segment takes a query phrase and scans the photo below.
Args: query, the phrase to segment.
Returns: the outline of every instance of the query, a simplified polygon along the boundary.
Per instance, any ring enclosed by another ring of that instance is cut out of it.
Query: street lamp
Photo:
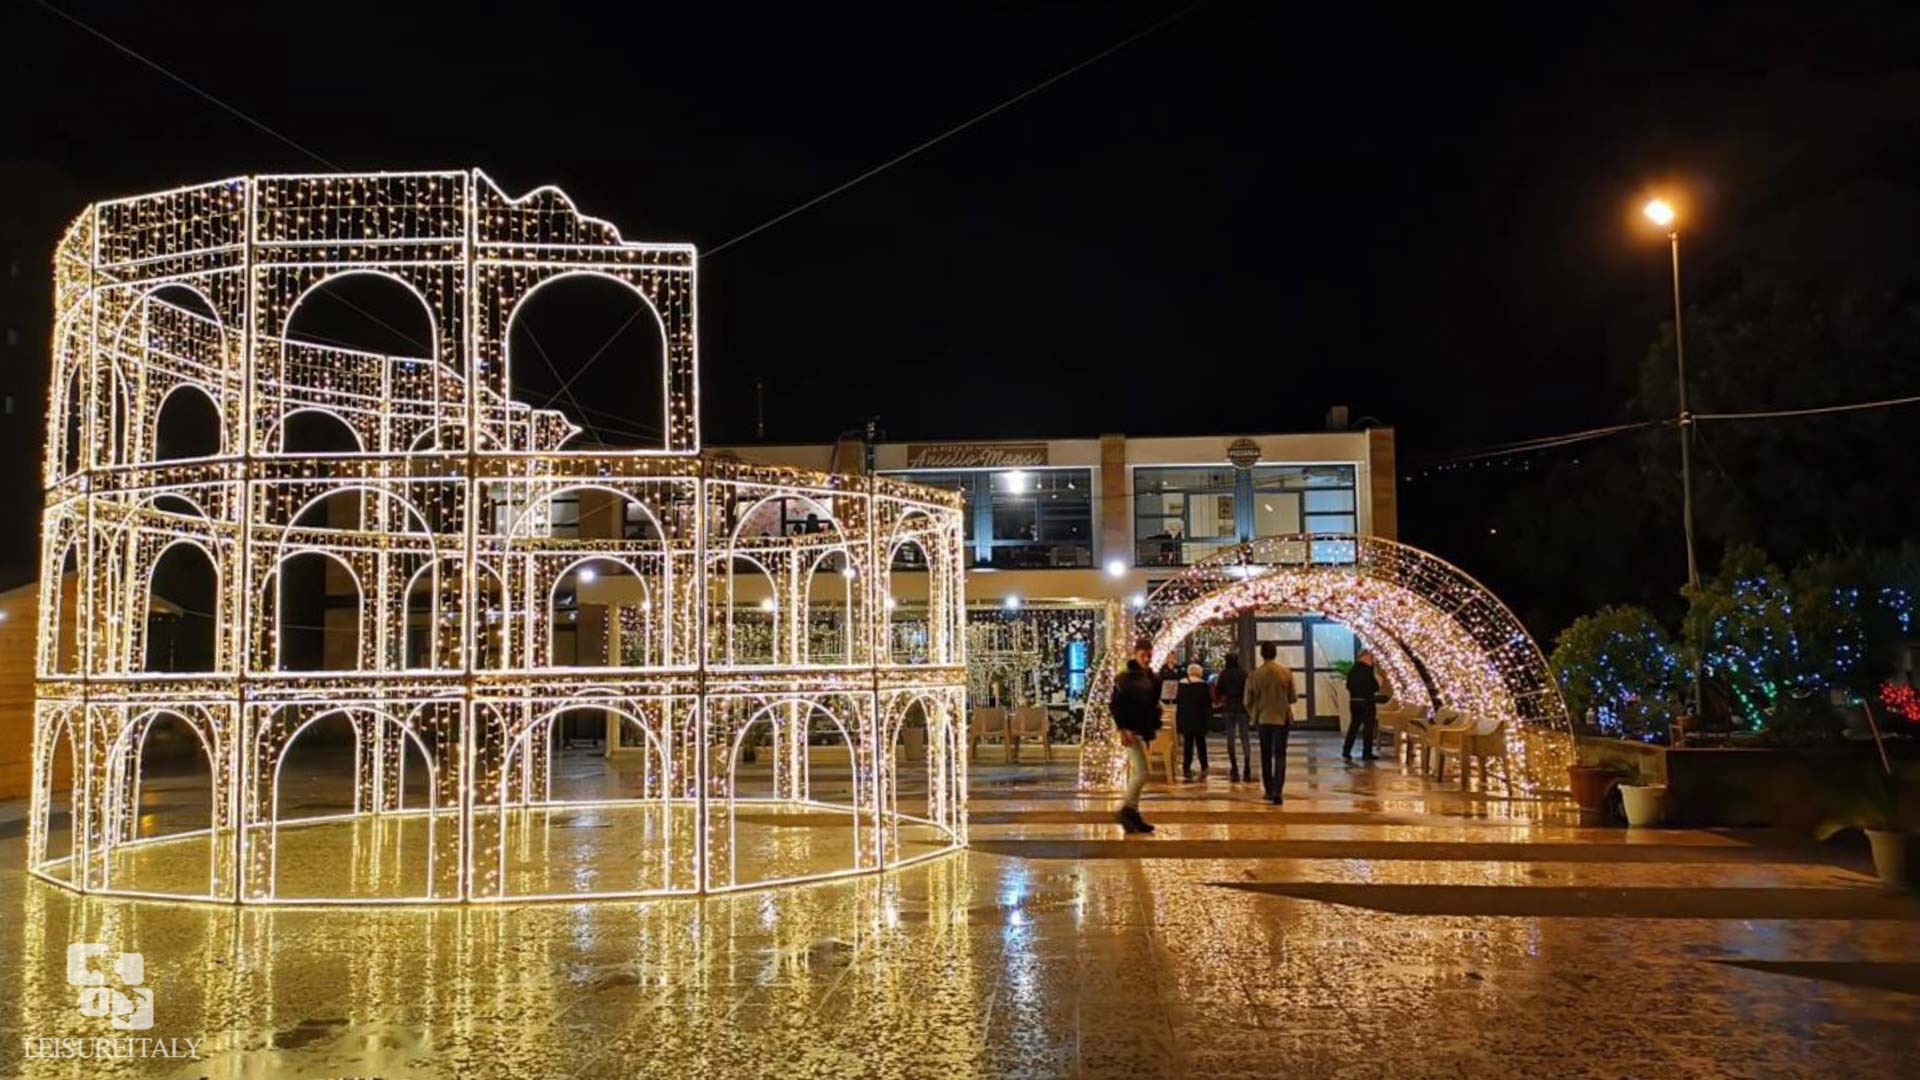
[[[1683,529],[1685,541],[1689,587],[1697,593],[1700,583],[1695,546],[1691,452],[1693,417],[1688,407],[1684,354],[1683,313],[1680,284],[1679,237],[1676,212],[1671,203],[1655,197],[1643,206],[1644,215],[1657,226],[1667,230],[1671,255],[1677,390],[1677,422],[1680,434],[1683,496]],[[1695,640],[1693,654],[1692,712],[1697,722],[1702,716],[1702,672],[1701,643]]]

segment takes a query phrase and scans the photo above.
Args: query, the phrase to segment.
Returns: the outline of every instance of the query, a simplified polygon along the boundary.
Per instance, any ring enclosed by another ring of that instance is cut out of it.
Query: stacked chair
[[[1050,763],[1052,746],[1049,718],[1045,707],[1040,705],[1030,705],[1017,708],[1013,711],[1009,745],[1012,760],[1017,761],[1022,742],[1038,742],[1043,746],[1045,762]]]
[[[1003,707],[984,707],[973,711],[969,727],[970,757],[976,756],[981,741],[998,742],[1005,748],[1011,746],[1007,712]]]

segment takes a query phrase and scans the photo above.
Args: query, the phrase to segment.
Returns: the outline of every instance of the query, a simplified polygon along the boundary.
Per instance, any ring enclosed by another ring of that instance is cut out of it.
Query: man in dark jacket
[[[1244,701],[1247,674],[1241,665],[1237,654],[1230,653],[1225,657],[1224,668],[1215,683],[1214,697],[1225,715],[1227,746],[1233,782],[1253,782],[1255,778],[1254,760],[1251,748],[1251,726]],[[1239,744],[1239,752],[1236,757],[1236,739]],[[1240,764],[1244,761],[1244,771]]]
[[[1151,666],[1151,643],[1143,638],[1135,644],[1133,658],[1116,678],[1109,704],[1111,714],[1129,761],[1128,783],[1118,815],[1119,822],[1128,833],[1151,833],[1154,827],[1143,819],[1137,806],[1147,775],[1145,748],[1161,727],[1160,683]]]
[[[1363,761],[1374,761],[1377,730],[1377,706],[1382,697],[1380,684],[1371,652],[1364,650],[1358,653],[1345,681],[1349,697],[1349,722],[1344,741],[1342,754],[1343,760],[1351,761],[1353,747],[1357,736],[1361,743]]]

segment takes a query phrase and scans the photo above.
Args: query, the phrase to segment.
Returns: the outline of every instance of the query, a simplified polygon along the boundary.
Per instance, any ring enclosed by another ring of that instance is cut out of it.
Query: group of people
[[[1260,663],[1251,673],[1243,669],[1237,655],[1228,655],[1219,676],[1209,684],[1201,664],[1189,664],[1183,677],[1170,666],[1157,673],[1151,665],[1151,641],[1136,641],[1132,657],[1117,679],[1108,705],[1129,761],[1128,782],[1117,820],[1128,833],[1152,833],[1154,829],[1139,812],[1139,799],[1147,777],[1146,749],[1161,729],[1163,703],[1173,706],[1176,733],[1181,737],[1184,776],[1192,781],[1194,758],[1199,757],[1201,779],[1208,775],[1208,734],[1216,711],[1224,717],[1232,783],[1254,782],[1253,731],[1258,730],[1259,778],[1269,804],[1283,805],[1287,747],[1298,693],[1292,671],[1279,661],[1276,643],[1264,641],[1259,647]],[[1369,652],[1360,651],[1347,677],[1351,715],[1343,747],[1343,758],[1351,761],[1356,739],[1360,742],[1363,761],[1373,761],[1378,705],[1386,696]]]

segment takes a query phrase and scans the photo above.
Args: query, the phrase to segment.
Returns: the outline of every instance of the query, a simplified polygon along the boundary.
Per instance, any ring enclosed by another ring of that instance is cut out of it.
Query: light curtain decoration
[[[47,444],[30,869],[68,889],[252,903],[475,901],[706,892],[880,870],[966,843],[964,567],[959,497],[899,482],[750,465],[700,454],[693,247],[628,241],[550,186],[513,199],[475,171],[240,178],[95,204],[75,220],[56,249],[56,317]],[[509,341],[522,305],[550,284],[585,275],[621,283],[644,304],[663,356],[658,444],[634,449],[572,448],[576,418],[511,399]],[[432,333],[416,355],[378,355],[289,336],[302,303],[340,278],[377,275],[417,298]],[[142,760],[156,724],[186,732],[212,774],[206,828],[158,838],[142,835]],[[180,607],[153,598],[154,572],[163,559],[199,560],[210,581],[213,646],[205,671],[155,670],[149,630]],[[352,813],[293,821],[281,789],[283,761],[323,721],[351,729]],[[643,760],[631,785],[583,797],[556,779],[557,723],[595,718]],[[218,442],[184,458],[165,452],[170,414],[188,404],[212,409]],[[764,820],[799,813],[840,817],[840,842],[789,852]],[[319,452],[293,445],[289,419],[318,417],[348,432],[347,450]],[[331,865],[302,836],[386,819],[406,829],[353,833]],[[594,847],[565,847],[568,807],[614,829]],[[291,663],[301,619],[324,618],[325,649]],[[294,580],[324,582],[324,611],[301,615],[289,594]],[[814,789],[814,766],[830,759],[852,794],[836,799]],[[740,767],[770,765],[764,789],[744,790]],[[908,743],[916,769],[910,814],[901,795]],[[588,506],[612,528],[586,528]]]
[[[1349,626],[1378,658],[1398,701],[1431,709],[1455,708],[1465,720],[1489,725],[1503,721],[1516,784],[1522,790],[1563,787],[1573,756],[1571,725],[1559,689],[1536,642],[1502,602],[1463,571],[1419,549],[1371,536],[1305,534],[1262,538],[1223,551],[1157,588],[1126,625],[1108,636],[1111,645],[1090,689],[1079,784],[1086,791],[1118,788],[1126,767],[1108,709],[1114,674],[1124,665],[1135,637],[1151,638],[1156,668],[1196,629],[1251,609],[1316,612]]]

